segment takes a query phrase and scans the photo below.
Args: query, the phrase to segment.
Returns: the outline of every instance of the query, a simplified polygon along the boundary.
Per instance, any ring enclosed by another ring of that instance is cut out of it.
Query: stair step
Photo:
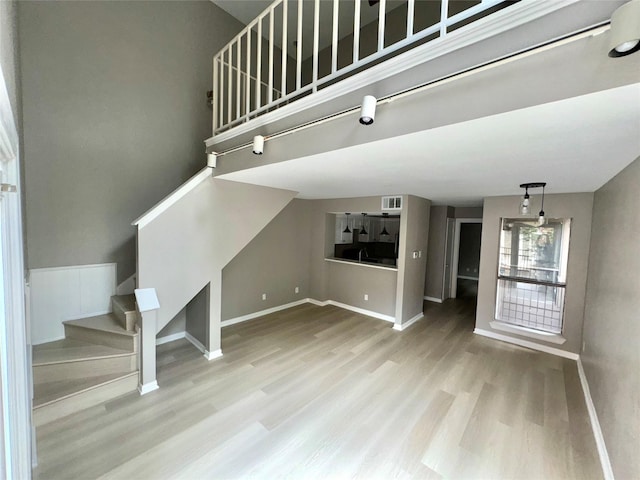
[[[136,390],[138,383],[138,371],[133,372],[124,372],[85,379],[78,379],[34,384],[34,403],[33,416],[35,425],[40,426],[79,411],[99,404]]]
[[[62,340],[34,346],[33,351],[33,383],[39,383],[99,376],[121,372],[131,372],[137,369],[137,356],[132,352],[103,345],[96,344],[68,338]]]
[[[135,325],[138,320],[138,315],[135,297],[132,293],[131,295],[118,295],[111,297],[113,312],[120,321],[121,325],[128,331],[135,331]]]
[[[129,331],[124,328],[115,314],[106,314],[75,320],[64,321],[65,337],[77,340],[104,345],[130,352],[138,352],[138,333]]]

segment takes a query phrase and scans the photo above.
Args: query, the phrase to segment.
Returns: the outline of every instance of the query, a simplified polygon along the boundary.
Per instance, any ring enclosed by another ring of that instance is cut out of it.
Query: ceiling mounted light
[[[532,182],[520,184],[520,188],[525,188],[525,194],[520,204],[520,215],[529,215],[531,210],[530,209],[530,197],[527,191],[531,188],[542,188],[542,198],[541,209],[539,213],[538,224],[539,226],[544,224],[546,222],[544,210],[544,189],[546,185],[546,182]]]
[[[262,155],[264,150],[264,144],[265,140],[264,136],[260,135],[256,135],[253,139],[253,153],[257,155]]]
[[[631,0],[614,11],[611,17],[611,24],[609,34],[610,39],[609,44],[609,57],[621,57],[631,54],[640,50],[640,0]]]
[[[361,108],[360,123],[364,125],[370,125],[374,122],[377,99],[370,95],[366,95],[363,99]]]
[[[385,221],[388,215],[388,213],[383,213],[383,228],[381,232],[380,233],[381,236],[389,236],[389,234],[387,230],[386,229],[386,223]]]
[[[343,229],[343,233],[347,233],[348,234],[352,233],[349,227],[349,220],[350,212],[349,214],[348,212],[344,214],[347,216],[346,227],[344,231]]]
[[[365,218],[367,214],[366,213],[362,213],[362,227],[360,231],[360,235],[368,235],[368,233],[365,228]]]

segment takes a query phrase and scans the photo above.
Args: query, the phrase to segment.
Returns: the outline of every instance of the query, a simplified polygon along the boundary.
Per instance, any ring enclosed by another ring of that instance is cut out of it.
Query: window
[[[562,333],[566,282],[566,275],[571,219],[549,219],[545,225],[539,227],[536,220],[504,218],[501,225],[499,260],[497,284],[496,319],[510,324],[529,328],[549,333],[558,334]]]

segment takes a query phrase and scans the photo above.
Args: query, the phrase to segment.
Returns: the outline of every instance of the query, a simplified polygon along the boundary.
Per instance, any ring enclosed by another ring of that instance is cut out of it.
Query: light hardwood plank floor
[[[123,479],[204,478],[373,479],[409,478],[424,479],[598,479],[602,476],[575,362],[473,335],[474,299],[461,299],[440,304],[425,304],[425,319],[402,332],[392,331],[391,324],[330,306],[304,305],[223,329],[223,357],[210,363],[184,339],[158,347],[158,379],[161,389],[143,397],[134,393],[37,428],[39,466],[34,473],[38,479]]]

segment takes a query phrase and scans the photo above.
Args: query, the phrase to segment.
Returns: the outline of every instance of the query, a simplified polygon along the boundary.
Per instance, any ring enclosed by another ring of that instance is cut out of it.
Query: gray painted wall
[[[426,275],[424,295],[430,297],[440,299],[442,298],[442,294],[444,275],[444,264],[446,249],[446,238],[447,218],[452,218],[454,211],[453,207],[443,206],[432,206],[430,211],[429,232],[426,269]]]
[[[638,250],[640,238],[640,198],[638,190],[640,183],[640,157],[595,193],[593,208],[593,224],[591,239],[583,337],[585,348],[581,355],[592,398],[596,409],[615,477],[621,479],[640,478],[640,463],[637,458],[640,447],[640,373],[640,349],[638,343],[640,336],[640,257]]]
[[[222,321],[300,300],[308,297],[310,249],[310,223],[308,213],[310,209],[309,201],[295,200],[285,207],[223,270],[222,302]],[[267,294],[267,299],[263,301],[261,297],[263,292]],[[295,286],[299,287],[299,293],[295,294]]]
[[[431,201],[417,196],[408,195],[403,197],[403,214],[401,218],[400,236],[406,239],[400,242],[400,249],[398,261],[398,279],[396,301],[396,325],[405,323],[417,315],[423,312],[423,304],[428,246],[429,224]],[[421,256],[417,258],[412,257],[414,252],[421,252]]]
[[[211,109],[206,104],[206,91],[211,89],[212,56],[243,27],[240,23],[210,2],[93,2],[19,2],[19,19],[24,107],[27,239],[30,268],[113,262],[118,262],[118,282],[135,272],[135,230],[130,223],[205,165],[203,140],[211,133]]]
[[[454,210],[454,218],[483,218],[483,207],[456,207]]]
[[[458,275],[467,276],[477,278],[479,273],[480,251],[481,245],[482,223],[464,223],[460,225],[460,241],[459,252]]]
[[[545,195],[545,211],[550,218],[572,218],[567,275],[567,284],[565,298],[565,313],[563,335],[567,340],[563,345],[548,344],[538,340],[501,331],[497,333],[553,347],[578,354],[581,346],[586,283],[593,200],[593,193],[577,193],[575,194]],[[489,323],[495,319],[496,281],[497,275],[500,226],[500,218],[518,216],[519,196],[505,196],[485,198],[484,207],[482,239],[476,322],[476,328],[491,331]]]

